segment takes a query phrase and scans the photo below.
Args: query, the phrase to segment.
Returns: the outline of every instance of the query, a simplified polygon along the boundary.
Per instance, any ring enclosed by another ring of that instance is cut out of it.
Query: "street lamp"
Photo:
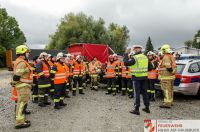
[[[200,37],[196,37],[196,41],[198,45],[198,51],[200,48]],[[198,53],[199,55],[199,50]]]

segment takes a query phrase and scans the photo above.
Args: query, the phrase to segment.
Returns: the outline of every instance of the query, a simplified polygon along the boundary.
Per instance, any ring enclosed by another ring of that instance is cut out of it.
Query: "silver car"
[[[200,95],[200,60],[178,60],[177,62],[176,60],[177,68],[176,79],[174,81],[174,92],[180,93],[186,95]],[[160,85],[158,84],[156,84],[156,88],[160,88]]]

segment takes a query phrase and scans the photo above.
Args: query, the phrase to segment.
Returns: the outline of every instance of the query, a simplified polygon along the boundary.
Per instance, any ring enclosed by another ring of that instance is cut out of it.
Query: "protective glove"
[[[169,72],[172,72],[174,70],[171,68],[167,68],[168,73]]]

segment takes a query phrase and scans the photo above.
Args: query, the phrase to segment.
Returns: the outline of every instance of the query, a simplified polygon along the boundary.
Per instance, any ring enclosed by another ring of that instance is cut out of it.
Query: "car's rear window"
[[[177,64],[177,72],[175,73],[181,74],[183,71],[185,67],[185,64]]]

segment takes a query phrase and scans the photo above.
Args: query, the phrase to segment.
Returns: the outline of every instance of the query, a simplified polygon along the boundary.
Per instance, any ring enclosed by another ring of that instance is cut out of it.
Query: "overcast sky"
[[[168,43],[172,45],[172,47],[178,47],[183,46],[184,41],[192,39],[194,35],[200,27],[200,0],[0,0],[0,6],[6,8],[9,14],[10,15],[15,17],[19,23],[20,27],[25,34],[27,41],[28,45],[32,48],[41,48],[48,43],[48,36],[56,31],[56,25],[59,24],[59,20],[66,14],[70,12],[74,12],[77,13],[82,11],[88,15],[91,15],[97,18],[101,17],[105,20],[106,24],[113,22],[122,25],[126,25],[129,29],[131,38],[130,45],[135,43],[145,45],[149,35],[152,39],[153,46],[157,48],[164,43]]]

